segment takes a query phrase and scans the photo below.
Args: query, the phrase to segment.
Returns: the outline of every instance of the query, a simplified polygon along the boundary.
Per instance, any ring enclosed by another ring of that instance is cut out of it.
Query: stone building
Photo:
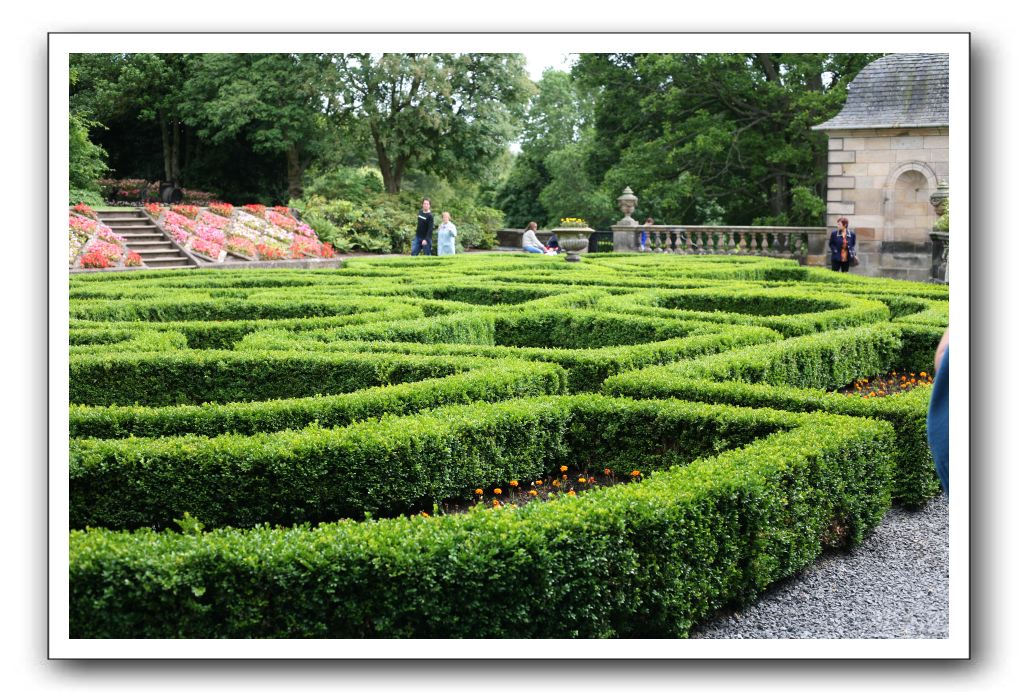
[[[812,129],[825,131],[829,136],[827,210],[827,225],[834,229],[836,218],[845,216],[856,233],[860,266],[852,271],[866,275],[915,280],[930,280],[933,248],[929,234],[937,217],[929,196],[948,180],[948,54],[892,54],[876,60],[864,68],[850,84],[845,106],[836,117]]]

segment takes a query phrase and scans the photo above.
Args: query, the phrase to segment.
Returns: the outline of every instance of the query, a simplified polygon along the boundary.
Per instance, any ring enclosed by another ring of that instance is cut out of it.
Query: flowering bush
[[[182,188],[183,200],[191,204],[202,206],[208,205],[217,196],[213,193],[204,191]]]
[[[76,213],[94,220],[98,221],[98,214],[89,206],[83,203],[79,203],[71,208]]]
[[[105,256],[112,262],[116,262],[120,260],[124,252],[124,248],[117,244],[101,240],[96,240],[89,248],[90,253],[97,252]]]
[[[69,214],[69,227],[71,230],[83,232],[87,235],[94,233],[99,223],[96,221],[72,214]]]
[[[261,243],[256,246],[259,259],[264,260],[277,260],[285,258],[285,251],[277,246],[265,243]]]
[[[193,220],[197,218],[199,211],[198,206],[181,204],[179,205],[171,205],[170,210],[189,219]]]
[[[257,257],[258,251],[255,243],[251,240],[247,238],[238,236],[230,236],[226,243],[226,247],[229,251],[252,258]]]
[[[576,218],[571,217],[560,219],[560,226],[564,228],[586,228],[587,224],[585,220],[581,218]]]
[[[220,230],[224,229],[228,226],[230,222],[229,218],[228,218],[202,210],[198,216],[197,220],[202,223]]]
[[[195,225],[195,235],[201,239],[214,244],[223,245],[226,241],[226,236],[224,232],[212,226],[200,222]]]
[[[264,218],[271,224],[292,232],[296,229],[297,224],[296,220],[288,215],[281,214],[273,210],[265,211]]]
[[[302,236],[294,236],[293,241],[290,247],[290,256],[295,259],[316,257],[320,255],[320,243]]]
[[[73,265],[74,261],[83,247],[84,247],[88,240],[88,234],[71,228],[69,230],[69,265]]]
[[[266,209],[265,205],[257,204],[247,204],[242,206],[246,211],[259,217],[263,216]]]
[[[211,202],[209,205],[209,211],[216,215],[227,218],[233,217],[232,216],[234,208],[232,204],[221,202]]]
[[[160,204],[152,203],[147,203],[144,208],[151,216],[157,219],[161,216],[163,212],[163,208]]]
[[[125,266],[141,266],[142,262],[142,259],[139,253],[133,252],[129,252],[125,261]]]
[[[126,246],[126,240],[121,236],[115,233],[107,226],[101,223],[97,224],[96,236],[101,239],[109,243]]]
[[[93,250],[86,253],[82,256],[80,263],[81,267],[90,269],[109,268],[114,265],[107,256],[98,251]]]
[[[222,244],[216,243],[201,237],[193,236],[190,245],[190,249],[194,252],[204,255],[215,260],[219,260],[222,249]]]

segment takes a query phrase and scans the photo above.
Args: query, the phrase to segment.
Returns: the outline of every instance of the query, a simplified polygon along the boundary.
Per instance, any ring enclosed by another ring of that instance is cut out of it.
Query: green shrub
[[[241,435],[301,428],[315,424],[328,428],[379,417],[388,414],[403,415],[442,405],[565,393],[565,370],[553,364],[503,360],[484,363],[483,368],[434,379],[368,388],[345,394],[254,402],[155,407],[119,406],[100,407],[72,405],[69,424],[71,437],[120,438],[131,436],[154,437],[193,434],[212,436],[234,433]]]
[[[452,516],[325,524],[316,527],[223,529],[200,535],[144,530],[132,533],[95,529],[72,531],[70,542],[70,634],[82,638],[366,637],[521,638],[686,636],[693,625],[723,606],[751,599],[767,586],[806,567],[826,545],[854,546],[879,520],[889,504],[887,454],[892,434],[888,423],[830,416],[783,414],[800,427],[706,459],[658,473],[646,481],[507,511],[476,511]],[[734,415],[729,430],[772,415],[761,411]]]

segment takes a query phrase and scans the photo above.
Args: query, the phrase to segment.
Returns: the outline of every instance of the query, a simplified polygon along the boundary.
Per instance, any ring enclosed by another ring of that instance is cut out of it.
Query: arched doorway
[[[929,242],[928,234],[936,220],[936,214],[929,202],[930,194],[937,188],[937,177],[932,169],[921,162],[912,161],[904,164],[895,169],[888,178],[885,190],[884,243],[917,243],[924,244]]]

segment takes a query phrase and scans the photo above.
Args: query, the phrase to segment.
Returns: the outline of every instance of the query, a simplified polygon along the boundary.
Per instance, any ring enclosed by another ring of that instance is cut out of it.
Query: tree
[[[81,75],[76,89],[72,86],[71,105],[106,122],[130,113],[143,122],[155,122],[159,127],[162,142],[163,162],[163,179],[180,182],[182,161],[186,154],[189,133],[185,129],[181,111],[184,84],[197,57],[189,54],[71,54],[71,66]]]
[[[101,125],[96,122],[88,119],[84,113],[76,113],[72,109],[69,113],[69,190],[71,203],[83,202],[95,204],[100,203],[98,181],[107,169],[107,154],[105,150],[91,141],[89,134],[90,128]],[[72,87],[77,80],[77,73],[73,68],[70,73],[70,82]]]
[[[525,72],[523,56],[518,54],[359,54],[332,55],[334,93],[329,98],[330,110],[357,123],[357,131],[372,144],[386,191],[398,193],[408,170],[432,169],[447,178],[479,174],[489,162],[502,152],[515,135],[531,86]]]
[[[876,56],[864,54],[625,54],[621,55],[583,55],[574,70],[577,79],[597,93],[595,108],[596,141],[587,159],[587,171],[602,170],[603,187],[616,192],[628,184],[641,196],[641,211],[672,222],[697,223],[722,220],[728,223],[821,223],[826,171],[826,137],[810,128],[836,114],[844,102],[846,83]]]
[[[594,118],[589,99],[582,97],[572,77],[566,72],[550,69],[545,70],[529,103],[521,137],[521,152],[515,159],[509,175],[496,195],[497,206],[503,210],[510,225],[522,227],[532,220],[544,226],[555,223],[564,216],[575,217],[586,211],[594,185],[582,170],[583,158],[579,153],[585,149],[579,145],[582,127]]]
[[[302,193],[304,172],[325,147],[328,140],[330,124],[325,81],[329,58],[314,54],[212,54],[197,56],[195,66],[184,86],[182,111],[188,123],[195,126],[200,137],[214,144],[222,144],[234,139],[246,138],[255,152],[279,156],[284,159],[289,198],[299,198]]]

